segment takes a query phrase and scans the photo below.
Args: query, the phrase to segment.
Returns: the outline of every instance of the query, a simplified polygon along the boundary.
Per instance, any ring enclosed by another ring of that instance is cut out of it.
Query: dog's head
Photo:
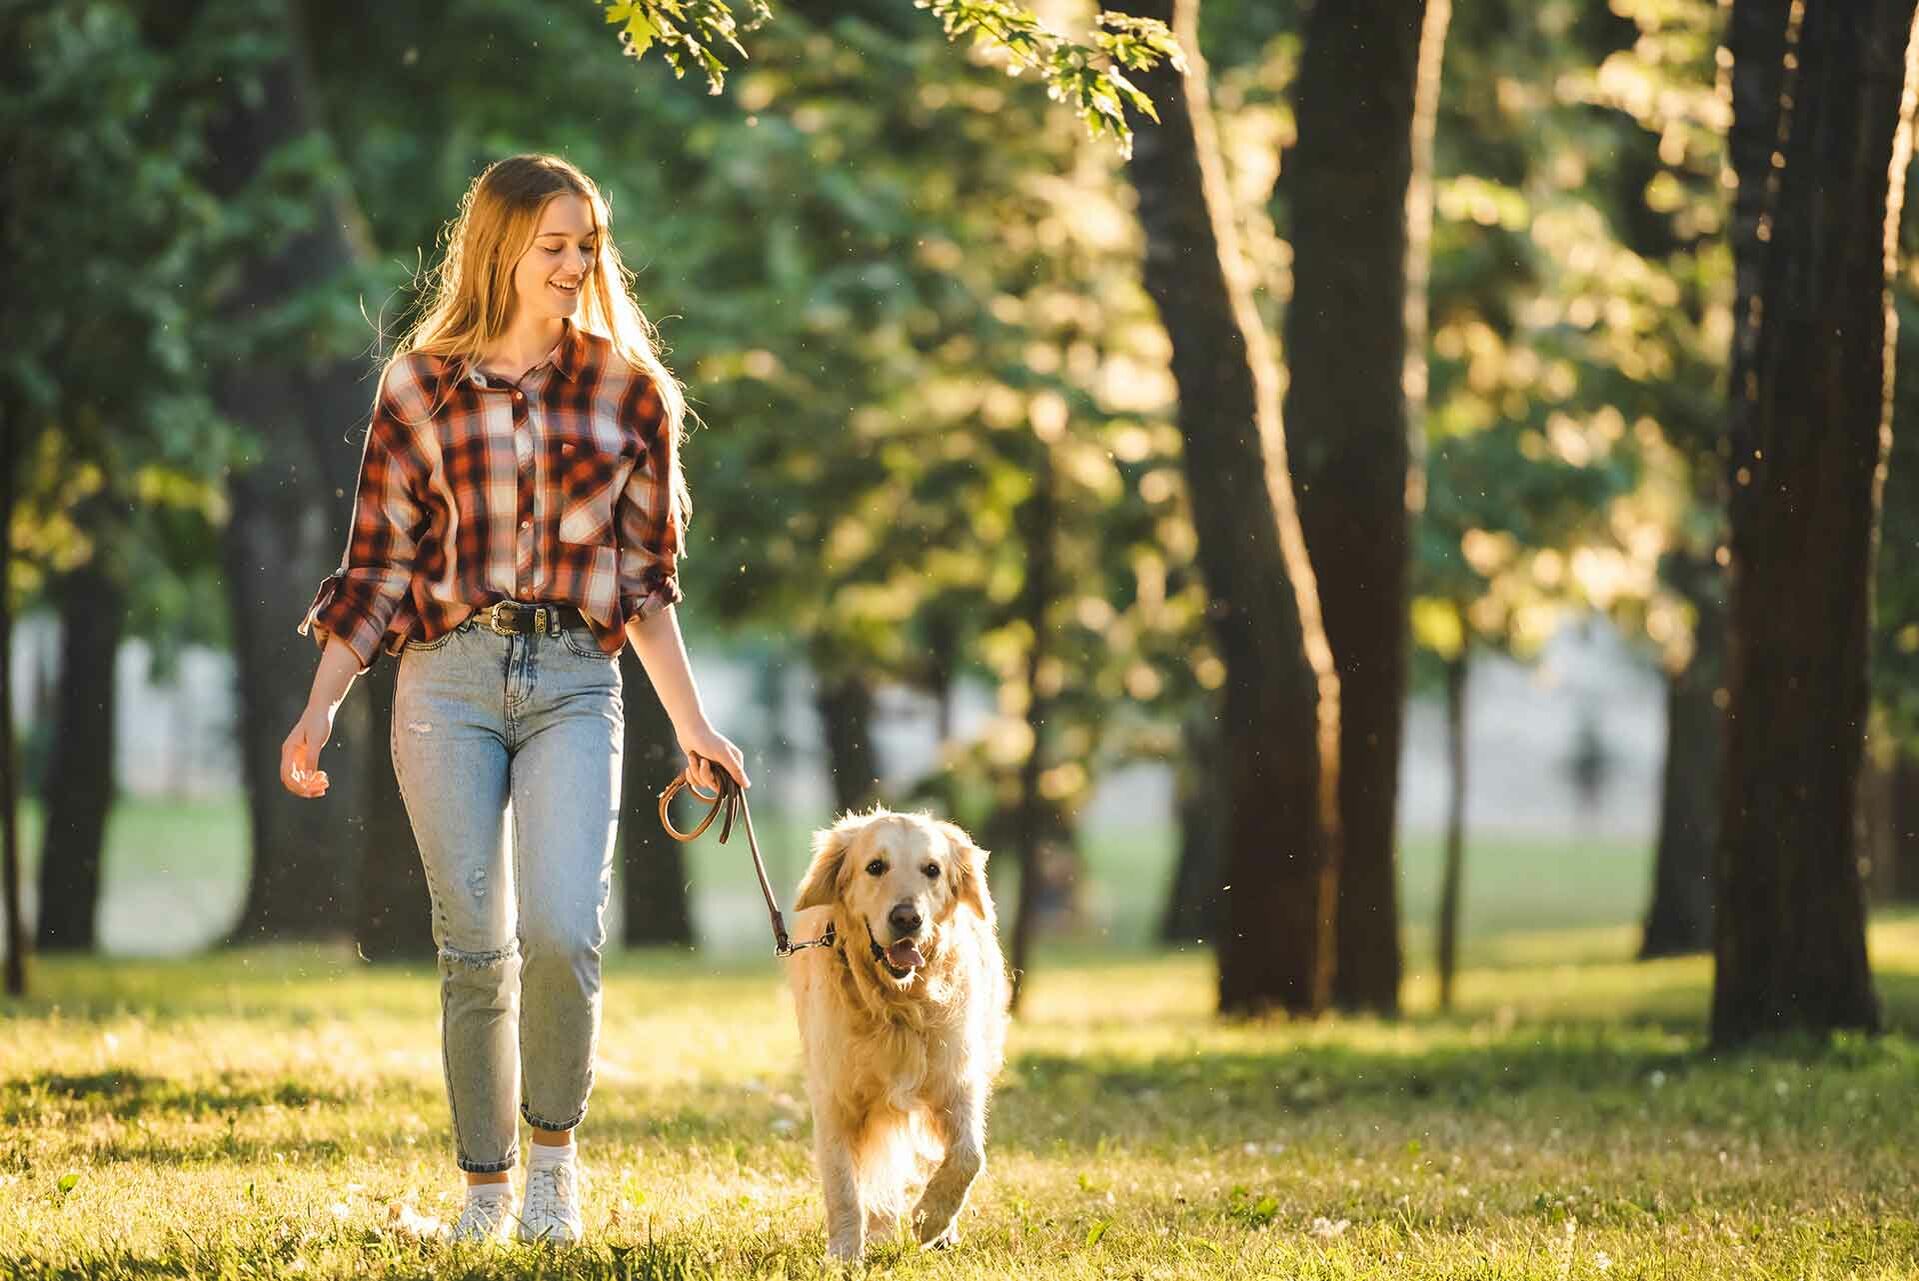
[[[798,891],[797,907],[831,906],[852,936],[842,940],[850,949],[870,946],[893,980],[906,984],[939,948],[942,933],[951,927],[956,912],[969,911],[991,928],[997,923],[985,876],[986,855],[958,825],[922,814],[904,814],[878,809],[870,813],[846,815],[830,828],[815,832],[812,861]]]

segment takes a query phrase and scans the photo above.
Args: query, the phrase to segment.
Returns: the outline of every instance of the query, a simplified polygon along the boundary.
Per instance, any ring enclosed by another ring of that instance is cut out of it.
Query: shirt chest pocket
[[[615,515],[616,500],[635,460],[626,451],[604,449],[591,435],[566,433],[549,439],[549,475],[555,477],[559,505],[558,540],[566,543],[610,546],[616,544]]]

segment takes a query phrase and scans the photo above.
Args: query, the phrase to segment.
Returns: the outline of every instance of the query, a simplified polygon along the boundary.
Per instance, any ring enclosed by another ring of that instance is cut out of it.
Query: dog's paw
[[[960,1233],[956,1219],[948,1223],[944,1229],[932,1237],[922,1239],[921,1248],[925,1250],[943,1250],[955,1248],[960,1244]]]
[[[855,1238],[830,1239],[826,1251],[826,1260],[830,1263],[859,1263],[864,1256],[863,1242]]]

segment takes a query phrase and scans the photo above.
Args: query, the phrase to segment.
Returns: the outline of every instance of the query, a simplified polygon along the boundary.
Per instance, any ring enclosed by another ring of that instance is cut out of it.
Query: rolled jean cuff
[[[528,1108],[523,1102],[520,1109],[523,1119],[534,1128],[551,1132],[561,1132],[570,1130],[580,1125],[586,1114],[586,1109],[583,1105],[581,1109],[571,1120],[559,1123],[552,1123],[536,1116]]]
[[[510,1148],[505,1159],[498,1162],[472,1162],[461,1156],[456,1156],[456,1163],[463,1172],[480,1174],[495,1173],[510,1171],[517,1163],[517,1148]]]

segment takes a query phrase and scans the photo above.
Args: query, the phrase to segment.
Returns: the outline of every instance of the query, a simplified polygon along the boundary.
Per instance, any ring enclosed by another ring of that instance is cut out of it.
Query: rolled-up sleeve
[[[384,396],[373,415],[365,441],[347,549],[340,569],[323,582],[297,631],[312,635],[323,651],[330,636],[337,635],[354,653],[363,672],[371,665],[398,609],[408,597],[415,553],[427,514],[414,495],[405,427]]]
[[[677,445],[658,392],[649,383],[639,401],[636,423],[644,449],[621,490],[616,507],[619,593],[623,617],[630,619],[648,617],[682,600],[677,565],[682,548],[682,514],[673,494]]]

